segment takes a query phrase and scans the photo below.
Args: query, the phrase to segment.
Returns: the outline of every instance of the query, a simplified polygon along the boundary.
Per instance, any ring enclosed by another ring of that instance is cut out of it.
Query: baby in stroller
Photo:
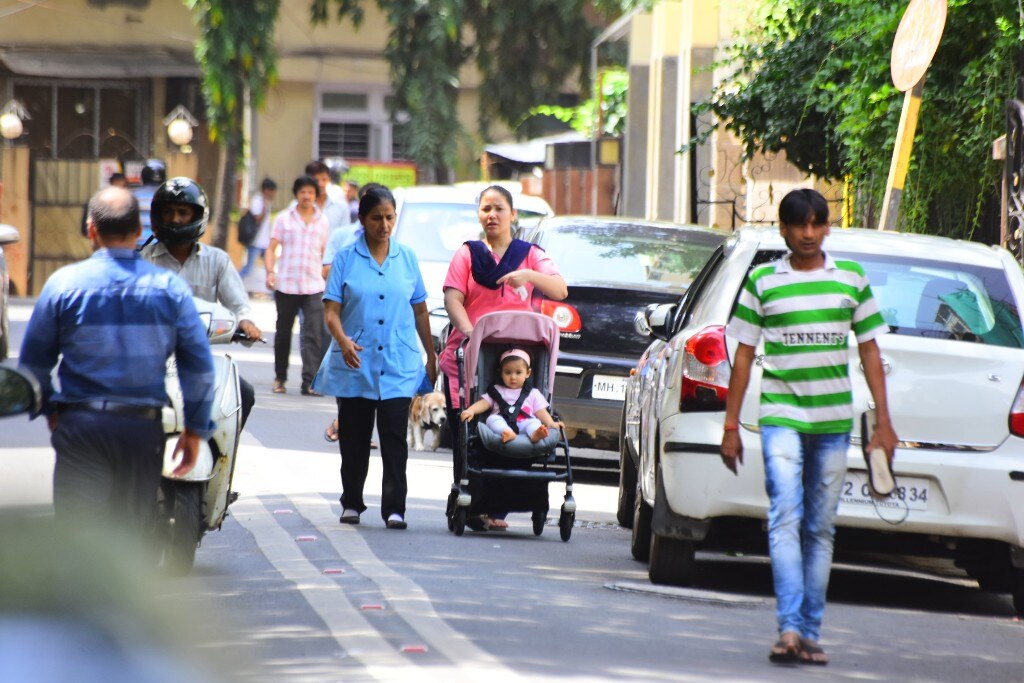
[[[486,427],[501,437],[502,443],[507,443],[522,435],[534,444],[548,437],[550,430],[565,426],[554,420],[547,409],[549,405],[539,390],[525,386],[531,374],[529,353],[519,348],[513,348],[500,355],[498,367],[499,381],[491,385],[479,400],[460,413],[462,421],[467,421],[478,415],[491,411],[485,422]]]
[[[525,311],[498,311],[480,316],[470,336],[456,349],[457,377],[446,377],[446,386],[456,381],[456,391],[447,393],[458,425],[453,445],[454,480],[447,504],[448,528],[461,536],[466,527],[480,531],[479,520],[503,520],[508,513],[531,512],[534,535],[542,534],[549,508],[548,484],[565,483],[565,495],[558,520],[561,539],[568,542],[575,520],[576,504],[572,494],[572,467],[568,444],[550,403],[561,331],[550,316]],[[491,411],[486,423],[472,418]],[[556,455],[558,449],[565,455],[561,463]]]

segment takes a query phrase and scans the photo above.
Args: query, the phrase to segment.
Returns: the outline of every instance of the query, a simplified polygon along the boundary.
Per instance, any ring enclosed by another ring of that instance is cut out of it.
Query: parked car
[[[8,313],[9,275],[3,251],[3,246],[19,241],[20,235],[15,227],[5,224],[0,224],[0,361],[5,360],[9,354],[9,320]]]
[[[832,255],[855,259],[864,267],[891,333],[880,338],[891,413],[899,441],[894,466],[899,488],[888,500],[871,502],[856,418],[837,522],[836,552],[858,551],[951,558],[984,588],[1012,592],[1017,611],[1024,611],[1024,339],[1020,304],[1024,299],[1024,272],[1004,249],[936,237],[861,230],[834,230],[823,246]],[[744,459],[738,477],[724,467],[718,454],[734,343],[723,332],[748,271],[783,255],[786,248],[776,229],[750,228],[721,246],[678,303],[654,307],[636,321],[655,336],[627,385],[618,514],[633,527],[632,552],[637,559],[649,561],[649,576],[654,583],[688,583],[695,574],[694,550],[766,550],[764,525],[768,505],[758,429],[760,371],[756,361],[740,415]],[[865,412],[870,396],[851,334],[850,351],[855,411]]]
[[[627,377],[649,340],[635,331],[632,324],[635,314],[648,305],[677,301],[727,234],[698,226],[611,217],[575,216],[543,219],[534,230],[524,231],[523,239],[537,243],[554,259],[569,288],[565,301],[542,301],[542,312],[554,318],[562,331],[554,392],[555,403],[571,438],[582,432],[601,445],[617,448]]]
[[[432,334],[436,342],[448,321],[443,300],[443,285],[451,259],[457,249],[467,240],[480,239],[481,231],[477,216],[479,190],[474,186],[425,186],[400,187],[394,191],[398,221],[394,231],[395,240],[411,247],[416,253],[427,290]],[[542,218],[553,214],[549,205],[540,197],[513,193],[513,204],[518,213],[518,224],[520,229],[534,225]]]

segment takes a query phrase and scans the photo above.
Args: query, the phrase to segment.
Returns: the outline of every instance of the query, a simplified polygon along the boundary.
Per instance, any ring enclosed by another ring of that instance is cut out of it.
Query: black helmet
[[[164,183],[167,178],[166,165],[158,159],[148,159],[141,172],[142,185],[158,185]]]
[[[166,243],[184,243],[197,241],[205,232],[209,217],[209,208],[206,194],[196,182],[186,177],[177,177],[167,181],[160,186],[152,197],[150,219],[153,232],[157,240]],[[172,203],[191,205],[195,210],[196,215],[192,221],[183,225],[164,224],[162,213],[163,205]]]

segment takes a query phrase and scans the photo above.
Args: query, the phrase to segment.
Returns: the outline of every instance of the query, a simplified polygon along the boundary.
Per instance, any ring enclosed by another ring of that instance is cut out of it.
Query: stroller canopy
[[[543,345],[548,351],[547,377],[546,387],[553,387],[560,336],[560,330],[552,318],[538,313],[522,311],[500,311],[486,314],[480,317],[474,327],[465,349],[466,380],[461,390],[468,406],[472,390],[477,387],[477,375],[475,371],[483,344],[505,343],[513,345]]]

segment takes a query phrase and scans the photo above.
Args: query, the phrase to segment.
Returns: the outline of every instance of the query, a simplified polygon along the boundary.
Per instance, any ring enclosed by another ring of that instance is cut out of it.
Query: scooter
[[[161,482],[157,496],[156,535],[162,554],[164,570],[170,575],[181,576],[189,573],[193,567],[196,550],[207,531],[220,529],[230,506],[239,496],[231,487],[242,422],[239,376],[237,366],[229,354],[214,354],[216,376],[214,401],[211,416],[216,431],[207,441],[202,442],[195,467],[183,477],[175,477],[171,474],[177,463],[174,457],[176,443],[184,427],[183,397],[174,356],[167,361],[166,390],[171,403],[163,409],[163,425],[167,438]],[[196,298],[194,303],[207,328],[210,345],[238,342],[250,347],[253,341],[237,330],[237,319],[234,313],[221,305]]]

